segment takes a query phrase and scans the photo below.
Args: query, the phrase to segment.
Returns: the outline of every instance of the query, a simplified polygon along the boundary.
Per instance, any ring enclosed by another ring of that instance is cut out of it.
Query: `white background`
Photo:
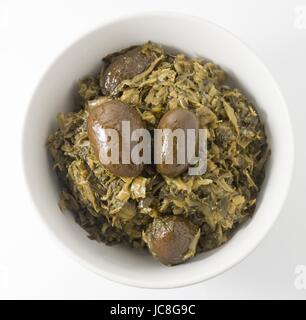
[[[0,165],[0,298],[42,298],[153,299],[276,298],[306,299],[306,278],[304,283],[305,289],[298,290],[295,286],[295,269],[297,265],[306,265],[306,148],[305,144],[306,134],[306,0],[235,1],[157,0],[68,1],[60,0],[41,1],[30,0],[24,1],[0,0],[0,128],[1,132]],[[256,250],[244,261],[226,273],[206,282],[183,288],[163,290],[153,290],[133,288],[108,281],[85,269],[59,249],[53,238],[46,232],[32,204],[23,180],[21,157],[21,141],[23,121],[29,99],[41,75],[53,59],[70,43],[87,31],[118,16],[147,10],[164,10],[181,12],[203,17],[228,29],[254,49],[268,67],[278,83],[287,102],[294,130],[296,151],[295,168],[290,192],[280,217],[270,233]]]

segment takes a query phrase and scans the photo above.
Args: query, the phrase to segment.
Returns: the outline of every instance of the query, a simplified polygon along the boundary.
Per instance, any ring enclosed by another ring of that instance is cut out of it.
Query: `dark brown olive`
[[[157,171],[163,175],[170,177],[175,177],[179,175],[185,171],[188,167],[187,156],[186,152],[187,150],[187,129],[194,129],[196,134],[196,138],[198,137],[198,133],[199,125],[198,120],[195,114],[191,111],[185,109],[179,108],[171,110],[164,114],[159,123],[158,129],[171,129],[172,132],[177,129],[183,129],[185,133],[185,163],[182,164],[178,163],[177,154],[178,147],[178,143],[173,142],[173,164],[166,164],[165,157],[166,159],[166,152],[171,152],[171,150],[166,149],[169,145],[169,141],[173,137],[165,132],[162,136],[161,157],[162,163],[157,165]],[[197,144],[197,138],[196,141]]]
[[[179,264],[194,256],[200,235],[200,229],[183,217],[177,216],[169,216],[162,218],[155,218],[153,222],[149,226],[143,236],[143,238],[147,245],[152,255],[162,263],[166,265],[174,265]]]
[[[149,53],[143,53],[142,48],[137,46],[126,49],[118,53],[113,54],[103,59],[105,67],[101,74],[100,80],[100,84],[102,93],[106,95],[112,93],[119,83],[126,79],[130,79],[142,72],[148,67],[153,60],[153,55]]]
[[[135,129],[144,129],[144,124],[140,116],[134,107],[124,104],[119,101],[108,101],[101,105],[96,107],[90,111],[87,123],[89,140],[92,147],[97,158],[101,161],[101,153],[100,155],[101,148],[107,148],[107,141],[102,140],[106,138],[99,134],[100,129],[115,129],[119,135],[119,163],[114,163],[102,164],[112,173],[117,176],[135,177],[141,174],[145,164],[134,164],[130,158],[130,164],[122,164],[122,121],[130,121],[130,130],[131,134]],[[132,151],[133,148],[138,142],[130,141],[130,148]]]

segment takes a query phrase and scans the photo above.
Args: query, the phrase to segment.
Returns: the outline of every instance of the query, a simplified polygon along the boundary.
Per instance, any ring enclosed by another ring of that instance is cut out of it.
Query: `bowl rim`
[[[288,196],[289,188],[291,184],[293,172],[295,151],[292,125],[286,101],[284,98],[277,82],[258,54],[247,44],[230,31],[223,27],[202,17],[192,15],[174,11],[167,11],[153,10],[121,15],[96,25],[79,36],[70,41],[68,45],[61,49],[57,55],[50,61],[34,85],[31,95],[26,108],[22,131],[22,159],[23,177],[30,198],[39,218],[47,231],[56,241],[59,248],[66,253],[81,265],[92,271],[98,275],[121,284],[128,285],[134,287],[149,289],[167,289],[183,287],[206,281],[224,273],[238,264],[251,254],[264,239],[274,225]],[[264,71],[271,80],[279,97],[285,106],[284,110],[287,120],[288,138],[290,151],[286,160],[287,164],[287,179],[283,186],[284,194],[283,198],[279,200],[277,212],[266,229],[253,245],[248,247],[246,251],[224,268],[219,268],[222,270],[213,271],[209,276],[193,275],[184,280],[182,278],[175,281],[166,281],[162,284],[147,280],[136,280],[96,267],[75,253],[72,249],[59,239],[55,232],[47,224],[41,215],[34,199],[30,186],[29,178],[27,174],[26,161],[25,156],[26,152],[25,145],[25,138],[29,113],[28,111],[34,100],[39,85],[61,56],[78,42],[87,37],[92,33],[102,28],[107,27],[125,20],[130,20],[147,17],[168,17],[170,16],[176,18],[198,22],[209,25],[221,31],[242,44],[252,56],[262,67]]]

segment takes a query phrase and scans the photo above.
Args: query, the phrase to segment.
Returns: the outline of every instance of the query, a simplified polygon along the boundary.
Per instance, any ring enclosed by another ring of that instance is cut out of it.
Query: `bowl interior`
[[[293,155],[291,129],[285,104],[276,84],[265,67],[249,49],[232,35],[221,28],[202,20],[182,15],[156,13],[122,19],[101,27],[86,35],[67,48],[53,63],[42,78],[32,98],[25,122],[23,141],[24,166],[26,178],[33,200],[42,219],[55,236],[79,261],[108,278],[131,285],[154,288],[182,286],[210,278],[233,266],[251,252],[267,232],[277,217],[286,194],[290,178]],[[100,65],[101,58],[107,54],[132,45],[148,41],[149,40],[160,43],[193,56],[205,57],[221,65],[239,87],[255,102],[266,125],[272,153],[263,190],[254,217],[238,231],[232,239],[220,248],[208,253],[199,255],[188,263],[171,268],[163,266],[144,253],[118,245],[110,247],[87,239],[85,232],[74,222],[69,214],[62,215],[57,205],[59,193],[57,179],[51,169],[45,146],[47,137],[56,127],[55,117],[58,112],[72,110],[74,105],[76,83],[81,77],[97,70]]]

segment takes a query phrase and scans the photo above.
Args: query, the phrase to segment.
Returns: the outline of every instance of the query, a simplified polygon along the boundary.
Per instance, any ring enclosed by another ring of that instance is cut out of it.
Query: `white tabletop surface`
[[[105,1],[101,0],[85,1],[67,0],[34,1],[0,0],[0,99],[1,129],[0,212],[0,298],[43,298],[116,299],[190,299],[287,298],[306,299],[306,176],[305,172],[306,156],[306,0],[248,0],[216,0],[212,1],[198,0],[119,0]],[[104,279],[85,269],[59,249],[53,238],[49,236],[37,215],[24,184],[21,159],[21,146],[22,124],[30,96],[41,75],[49,64],[66,46],[88,30],[121,15],[152,10],[176,11],[203,17],[228,29],[252,47],[268,67],[279,84],[288,105],[295,136],[295,166],[291,189],[278,221],[259,247],[244,261],[229,271],[209,281],[184,288],[161,290],[138,289],[118,284]]]

